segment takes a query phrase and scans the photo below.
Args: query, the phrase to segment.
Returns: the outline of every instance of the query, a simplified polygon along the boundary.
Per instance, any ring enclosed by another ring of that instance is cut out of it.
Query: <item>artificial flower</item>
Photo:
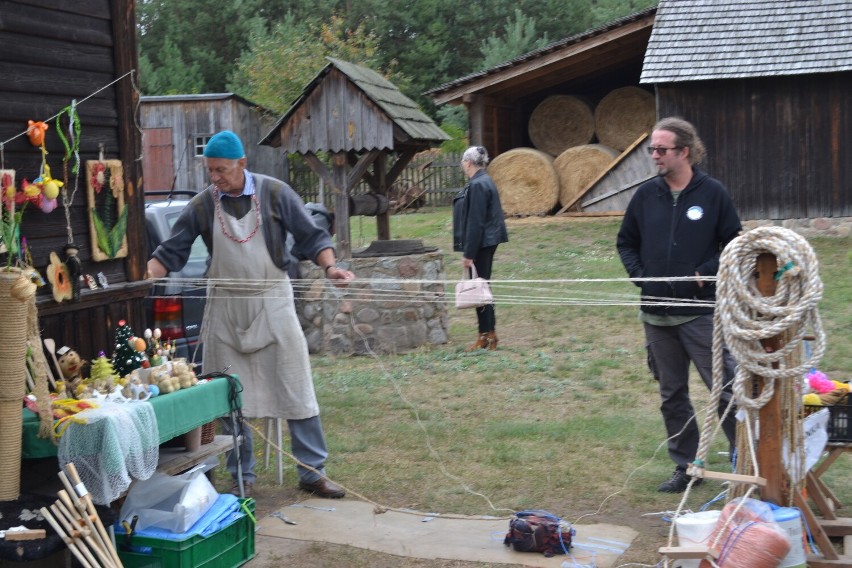
[[[72,284],[69,276],[67,267],[59,258],[55,252],[51,252],[49,256],[50,258],[50,263],[46,269],[48,280],[52,286],[52,291],[55,301],[59,303],[65,300],[71,300],[73,296]]]
[[[93,165],[92,170],[91,185],[95,192],[99,194],[103,187],[105,180],[105,175],[106,165],[102,162],[98,162]]]

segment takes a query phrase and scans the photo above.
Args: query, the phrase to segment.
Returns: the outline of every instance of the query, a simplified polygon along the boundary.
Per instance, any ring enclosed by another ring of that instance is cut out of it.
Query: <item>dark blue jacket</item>
[[[630,201],[617,237],[617,246],[622,262],[631,278],[694,276],[696,272],[703,276],[715,276],[718,270],[721,250],[742,230],[740,220],[729,195],[721,183],[697,168],[693,168],[693,178],[675,203],[670,189],[661,176],[642,184]],[[716,283],[704,281],[701,289],[695,281],[656,282],[637,283],[642,289],[642,297],[715,301]],[[651,313],[679,315],[712,313],[712,306],[663,306],[643,305],[642,310]]]
[[[509,240],[498,192],[493,180],[481,169],[473,175],[465,186],[455,197],[453,203],[453,251],[462,251],[465,258],[475,259],[479,249],[500,244]]]

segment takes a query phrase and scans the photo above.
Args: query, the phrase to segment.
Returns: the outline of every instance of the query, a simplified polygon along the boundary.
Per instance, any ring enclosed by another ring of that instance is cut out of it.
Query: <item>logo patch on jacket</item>
[[[692,206],[687,210],[686,214],[687,218],[693,221],[699,220],[703,217],[704,211],[700,206]]]

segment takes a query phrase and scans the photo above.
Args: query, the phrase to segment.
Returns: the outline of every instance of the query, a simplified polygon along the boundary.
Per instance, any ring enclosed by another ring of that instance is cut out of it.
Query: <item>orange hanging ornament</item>
[[[49,126],[46,122],[29,120],[28,125],[27,134],[32,145],[38,147],[44,144],[45,133]]]

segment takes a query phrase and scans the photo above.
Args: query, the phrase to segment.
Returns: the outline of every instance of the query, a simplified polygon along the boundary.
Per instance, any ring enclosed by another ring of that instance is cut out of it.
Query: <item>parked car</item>
[[[199,344],[201,327],[206,300],[206,289],[205,278],[210,259],[207,248],[199,236],[193,244],[187,264],[179,271],[167,274],[176,282],[155,286],[145,305],[147,327],[151,329],[160,328],[163,339],[173,339],[176,343],[176,355],[201,365],[203,358],[203,345]],[[148,257],[164,239],[170,235],[172,227],[186,205],[197,192],[189,190],[146,191],[146,209],[145,213],[147,233]],[[304,206],[316,225],[333,234],[333,215],[320,203],[308,203]],[[290,278],[299,278],[298,268],[299,260],[291,254]],[[292,247],[292,236],[288,234],[288,248]],[[176,279],[187,279],[183,283]]]
[[[167,277],[186,281],[155,285],[145,305],[147,327],[151,329],[160,328],[163,340],[176,340],[176,357],[183,357],[200,365],[203,359],[203,349],[199,342],[206,295],[205,276],[209,262],[209,253],[200,236],[193,244],[187,264],[180,271],[169,273]],[[186,205],[197,192],[186,190],[146,192],[146,204],[145,215],[147,234],[148,256],[170,235],[172,227]],[[162,196],[166,199],[150,199]]]

